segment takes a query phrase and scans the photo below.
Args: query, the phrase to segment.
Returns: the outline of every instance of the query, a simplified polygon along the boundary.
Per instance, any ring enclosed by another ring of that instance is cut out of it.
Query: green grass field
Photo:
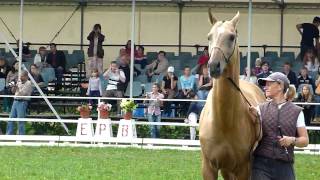
[[[201,160],[199,151],[156,150],[146,150],[131,148],[79,148],[45,147],[0,147],[0,179],[24,179],[22,180],[31,179],[39,180],[42,179],[91,179],[131,179],[135,180],[146,179],[150,180],[159,179],[167,180],[190,179],[190,180],[201,179],[200,170],[200,164]],[[296,164],[295,162],[297,180],[316,180],[320,178],[320,156],[314,155],[296,155]]]

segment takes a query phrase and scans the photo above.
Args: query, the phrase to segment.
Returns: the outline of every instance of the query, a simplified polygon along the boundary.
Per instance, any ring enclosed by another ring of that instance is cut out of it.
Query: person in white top
[[[100,97],[102,94],[102,90],[101,83],[99,75],[98,69],[93,69],[92,72],[90,79],[89,77],[89,82],[87,91],[86,95],[92,97]],[[94,101],[90,99],[89,102],[89,104],[97,104],[97,102],[96,100]]]
[[[108,82],[105,95],[103,96],[108,97],[113,97],[122,98],[124,93],[124,84],[126,80],[126,78],[125,73],[121,70],[116,62],[117,61],[112,61],[109,68],[108,69],[103,75],[106,80],[108,80]],[[120,112],[120,100],[118,100],[117,103],[117,109],[118,115]]]

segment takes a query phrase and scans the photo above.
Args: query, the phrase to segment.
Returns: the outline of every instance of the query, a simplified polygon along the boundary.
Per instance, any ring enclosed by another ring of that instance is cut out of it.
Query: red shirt
[[[209,56],[203,55],[201,56],[200,56],[198,60],[198,64],[201,65],[206,64],[209,60]]]

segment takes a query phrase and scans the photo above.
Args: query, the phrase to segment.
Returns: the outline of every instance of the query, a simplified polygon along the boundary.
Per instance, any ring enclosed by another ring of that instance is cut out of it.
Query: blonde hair
[[[287,101],[291,101],[295,98],[296,94],[296,89],[294,85],[289,85],[288,89],[286,90],[285,97]]]

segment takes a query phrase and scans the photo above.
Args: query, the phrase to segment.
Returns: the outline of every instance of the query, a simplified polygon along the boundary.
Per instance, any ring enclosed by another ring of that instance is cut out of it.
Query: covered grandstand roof
[[[219,0],[136,0],[137,5],[150,6],[177,6],[177,4],[182,4],[187,7],[208,7],[208,6],[212,7],[233,8],[248,8],[248,0],[231,0],[227,1]],[[62,5],[60,6],[76,5],[82,2],[86,5],[91,6],[99,5],[112,6],[131,6],[131,0],[24,0],[25,5],[47,5],[45,6],[52,5],[57,6]],[[284,0],[284,5],[285,3],[286,8],[293,9],[309,9],[320,8],[320,0]],[[282,1],[283,0],[253,0],[254,8],[278,8]],[[2,5],[16,5],[20,4],[20,0],[2,0],[0,3]]]

